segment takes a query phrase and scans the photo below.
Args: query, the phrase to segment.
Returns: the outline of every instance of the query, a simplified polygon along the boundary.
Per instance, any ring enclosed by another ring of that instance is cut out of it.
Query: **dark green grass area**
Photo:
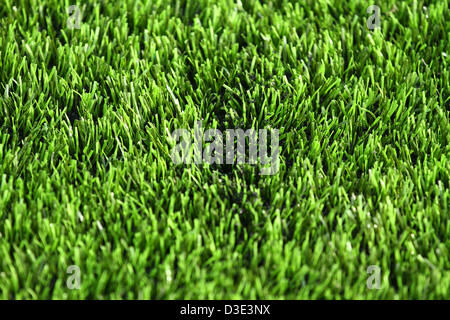
[[[335,298],[450,299],[450,191],[450,90],[448,65],[450,61],[450,22],[449,1],[344,1],[118,0],[114,1],[0,0],[0,299],[88,298],[215,299],[298,299]],[[274,128],[280,130],[280,169],[277,175],[261,177],[259,165],[175,165],[170,158],[171,145],[170,133],[179,128],[193,129],[199,119],[205,128]],[[366,8],[373,3],[381,7],[381,29],[368,30]],[[78,4],[82,12],[81,29],[67,29],[68,5]],[[67,288],[68,266],[79,265],[82,285],[78,291]],[[368,267],[374,265],[381,269],[380,290],[367,288]]]

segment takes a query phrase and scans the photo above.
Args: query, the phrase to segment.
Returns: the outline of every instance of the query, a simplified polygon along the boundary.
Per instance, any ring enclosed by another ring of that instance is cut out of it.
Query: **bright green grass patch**
[[[2,0],[0,7],[0,299],[85,298],[150,298],[154,299],[211,298],[313,299],[318,298],[450,298],[450,191],[450,110],[449,58],[450,18],[448,1],[382,1],[380,30],[367,29],[367,1],[304,1],[158,0],[112,1]],[[206,128],[275,128],[280,130],[280,171],[275,176],[260,176],[258,166],[175,166],[170,157],[169,133],[178,128],[192,128],[199,119]],[[78,3],[82,12],[81,29],[67,29],[67,7]],[[66,285],[68,266],[77,264],[81,272],[81,289],[71,291]],[[381,268],[381,289],[369,290],[366,285],[370,265]]]

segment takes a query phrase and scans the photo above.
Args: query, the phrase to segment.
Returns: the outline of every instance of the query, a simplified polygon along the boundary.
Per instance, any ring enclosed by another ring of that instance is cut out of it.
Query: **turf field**
[[[320,0],[293,1],[219,0],[120,0],[112,1],[0,0],[0,299],[10,299],[400,299],[450,299],[450,83],[450,22],[449,1],[342,1]],[[199,120],[205,129],[279,129],[279,171],[273,175],[260,175],[260,164],[175,164],[170,155],[174,144],[171,133],[180,128],[192,131]],[[369,29],[368,5],[379,5],[380,28]]]

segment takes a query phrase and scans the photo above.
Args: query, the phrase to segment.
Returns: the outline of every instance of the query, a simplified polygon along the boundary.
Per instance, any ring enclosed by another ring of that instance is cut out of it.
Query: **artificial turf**
[[[184,299],[417,299],[450,299],[450,191],[450,166],[449,1],[341,1],[319,0],[296,1],[214,0],[120,0],[112,1],[0,0],[0,299]],[[259,165],[175,165],[171,158],[171,133],[178,128],[193,129],[197,120],[206,128],[274,128],[280,131],[280,168],[276,175],[261,176]],[[366,8],[374,3],[381,8],[381,28],[368,29]],[[68,29],[68,6],[78,4],[83,17],[80,29]],[[68,266],[77,265],[81,273],[80,289],[67,288]],[[381,272],[380,289],[368,289],[369,266],[377,266]]]

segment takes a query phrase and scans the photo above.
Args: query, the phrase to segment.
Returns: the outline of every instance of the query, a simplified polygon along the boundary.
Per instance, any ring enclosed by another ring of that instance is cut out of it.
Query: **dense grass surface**
[[[158,0],[78,1],[83,14],[81,29],[68,30],[66,8],[75,2],[51,0],[0,0],[0,299],[101,298],[232,298],[298,299],[333,298],[450,298],[450,191],[450,108],[449,59],[450,15],[447,1],[382,1],[381,6],[381,31],[367,29],[367,1],[256,1]],[[199,119],[205,128],[276,128],[280,130],[280,172],[274,176],[259,176],[259,166],[241,165],[173,165],[169,133],[178,128],[192,128]],[[81,271],[81,289],[67,289],[67,266],[78,265]],[[366,285],[370,264],[381,268],[381,290],[369,290]]]

